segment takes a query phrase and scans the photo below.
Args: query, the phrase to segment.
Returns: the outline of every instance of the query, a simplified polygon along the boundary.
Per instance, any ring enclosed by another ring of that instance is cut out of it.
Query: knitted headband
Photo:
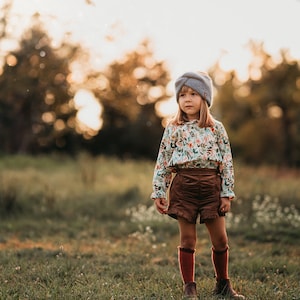
[[[209,108],[212,104],[213,98],[212,87],[212,83],[211,79],[207,74],[203,73],[199,73],[199,74],[192,72],[187,72],[177,79],[175,83],[176,96],[177,102],[179,98],[179,93],[183,86],[187,86],[189,87],[198,93],[203,99],[207,101]]]

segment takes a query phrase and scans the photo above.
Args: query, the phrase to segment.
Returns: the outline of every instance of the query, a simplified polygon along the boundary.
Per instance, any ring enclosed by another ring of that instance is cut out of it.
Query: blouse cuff
[[[161,193],[153,192],[150,197],[153,201],[158,198],[166,198],[166,197],[165,193]]]
[[[221,192],[220,197],[224,198],[228,198],[231,202],[235,197],[235,194],[232,192]]]

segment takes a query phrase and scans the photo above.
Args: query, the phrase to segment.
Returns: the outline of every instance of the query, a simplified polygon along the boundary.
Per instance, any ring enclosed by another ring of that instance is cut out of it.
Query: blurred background
[[[163,129],[168,118],[176,112],[173,86],[175,78],[187,71],[207,71],[213,78],[215,91],[213,114],[226,125],[231,141],[234,157],[251,164],[264,163],[279,166],[300,167],[300,41],[297,37],[297,31],[300,26],[300,1],[295,0],[261,1],[216,0],[210,1],[188,0],[183,3],[178,1],[98,0],[0,0],[0,154],[45,154],[57,152],[73,156],[84,151],[94,155],[113,155],[121,158],[146,159],[155,159]]]
[[[161,137],[167,121],[178,110],[174,94],[174,80],[186,71],[206,71],[211,75],[214,85],[213,115],[225,124],[230,139],[234,158],[236,182],[235,188],[236,198],[227,217],[231,254],[231,274],[238,288],[248,299],[299,300],[300,214],[300,40],[298,36],[300,0],[184,0],[108,0],[0,0],[0,299],[110,299],[181,299],[182,286],[177,264],[178,223],[158,214],[150,198],[153,170]],[[204,227],[198,226],[197,275],[203,298],[210,300],[215,279],[210,263],[211,246]]]

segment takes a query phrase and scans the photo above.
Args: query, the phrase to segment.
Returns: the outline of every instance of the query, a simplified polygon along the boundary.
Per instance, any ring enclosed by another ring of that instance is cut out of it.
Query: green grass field
[[[86,155],[82,155],[75,159],[58,156],[44,157],[12,156],[0,158],[0,299],[175,299],[181,299],[182,286],[177,264],[178,229],[175,221],[156,212],[150,199],[153,162],[139,162],[102,157],[92,158]],[[235,163],[237,197],[233,204],[232,211],[227,217],[230,243],[230,274],[233,285],[249,299],[277,300],[282,299],[292,300],[300,299],[300,198],[299,171],[266,167],[248,167]],[[196,276],[199,298],[207,300],[214,299],[211,295],[214,285],[213,271],[210,259],[210,243],[204,227],[199,225],[196,259]]]

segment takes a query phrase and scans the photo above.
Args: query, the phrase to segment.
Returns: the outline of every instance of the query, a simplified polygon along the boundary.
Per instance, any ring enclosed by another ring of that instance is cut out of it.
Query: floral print
[[[180,125],[169,124],[165,129],[161,142],[159,150],[153,178],[153,191],[151,195],[151,199],[160,198],[166,198],[166,194],[172,178],[172,173],[177,167],[182,168],[219,168],[222,180],[221,197],[226,197],[233,198],[235,195],[233,190],[234,186],[234,179],[233,164],[230,144],[226,130],[221,122],[214,120],[214,126],[202,128],[198,126],[198,120],[193,120]]]

